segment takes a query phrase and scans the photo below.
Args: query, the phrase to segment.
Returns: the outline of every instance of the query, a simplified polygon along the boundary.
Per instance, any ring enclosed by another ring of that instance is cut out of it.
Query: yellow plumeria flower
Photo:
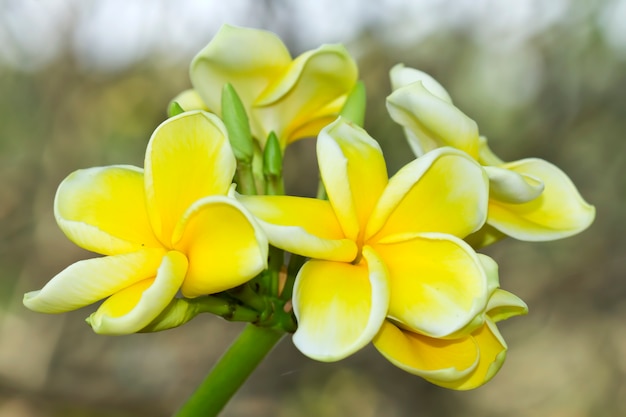
[[[391,70],[390,75],[394,91],[387,99],[387,107],[392,118],[403,126],[410,145],[417,156],[442,146],[452,146],[466,152],[484,166],[490,180],[490,191],[488,223],[492,228],[484,228],[474,239],[476,246],[484,246],[500,238],[504,234],[525,241],[545,241],[567,237],[581,232],[591,224],[595,216],[595,208],[585,202],[574,185],[565,173],[549,162],[535,158],[530,158],[506,163],[495,156],[488,147],[486,139],[480,136],[475,122],[454,106],[447,91],[428,74],[399,64]]]
[[[526,304],[513,294],[498,288],[497,266],[495,262],[483,255],[479,255],[488,274],[490,283],[490,298],[484,312],[461,332],[454,336],[445,339],[429,337],[410,330],[404,325],[393,320],[386,320],[373,341],[375,347],[391,362],[405,371],[420,376],[437,385],[455,390],[467,390],[477,388],[490,380],[502,366],[506,356],[507,346],[495,323],[517,315],[526,314],[528,310]]]
[[[358,70],[354,61],[342,45],[325,45],[307,52],[293,59],[283,42],[273,33],[261,30],[224,25],[209,44],[193,59],[190,70],[191,79],[194,89],[186,91],[173,100],[185,110],[204,108],[221,116],[221,90],[227,82],[233,86],[241,99],[250,119],[252,134],[263,146],[270,132],[276,134],[283,148],[288,144],[300,138],[316,136],[321,128],[336,119],[347,97],[357,82]]]
[[[462,152],[449,148],[436,150],[408,164],[389,180],[380,146],[365,131],[339,118],[321,131],[317,141],[317,153],[321,177],[326,188],[329,200],[287,196],[240,196],[240,201],[258,218],[272,245],[313,259],[304,264],[296,278],[293,296],[293,308],[298,321],[298,328],[293,337],[294,343],[304,354],[321,361],[339,360],[353,353],[371,341],[387,316],[404,323],[414,331],[436,338],[451,335],[468,325],[485,307],[488,298],[487,277],[479,257],[461,238],[479,229],[485,221],[487,205],[487,178],[478,164]]]
[[[182,114],[166,121],[155,130],[148,145],[145,158],[145,169],[123,165],[84,169],[70,174],[60,185],[55,198],[55,217],[62,231],[78,246],[106,256],[77,262],[58,274],[40,290],[24,294],[24,305],[32,310],[48,313],[59,313],[77,309],[103,299],[107,299],[88,320],[97,334],[125,334],[139,331],[155,319],[180,291],[186,298],[215,293],[243,284],[264,269],[267,261],[267,239],[252,217],[235,199],[228,197],[236,165],[222,122],[213,115],[197,111]]]

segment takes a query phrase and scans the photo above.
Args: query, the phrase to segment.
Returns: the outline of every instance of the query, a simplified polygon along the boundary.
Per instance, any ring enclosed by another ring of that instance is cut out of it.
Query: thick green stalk
[[[212,417],[217,416],[231,398],[243,384],[249,376],[285,333],[275,329],[260,327],[251,324],[247,324],[243,331],[219,360],[198,388],[174,416],[179,417]]]

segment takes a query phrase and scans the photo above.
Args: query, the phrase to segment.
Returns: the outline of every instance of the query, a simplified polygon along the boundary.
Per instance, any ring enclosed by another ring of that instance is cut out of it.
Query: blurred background
[[[476,120],[495,152],[507,161],[533,156],[550,160],[569,174],[586,200],[597,207],[597,220],[589,230],[576,237],[549,243],[502,242],[486,250],[500,265],[501,285],[527,301],[531,313],[499,325],[511,349],[500,373],[488,385],[468,393],[443,390],[395,368],[370,347],[339,363],[321,364],[303,357],[285,337],[223,412],[223,416],[361,416],[602,417],[626,415],[626,188],[626,24],[626,0],[530,0],[506,1],[487,0],[271,1],[160,1],[0,0],[0,417],[168,416],[185,400],[238,332],[241,326],[204,315],[180,328],[161,333],[113,337],[96,336],[83,321],[94,307],[58,316],[36,314],[22,307],[22,293],[39,288],[70,263],[92,256],[71,244],[57,228],[51,211],[56,186],[75,169],[110,164],[142,165],[145,146],[153,129],[164,119],[168,100],[190,84],[187,73],[191,58],[224,23],[268,29],[280,35],[295,56],[322,43],[343,42],[358,61],[368,92],[367,131],[381,142],[391,173],[413,158],[399,128],[388,118],[383,101],[390,91],[388,71],[397,61],[429,72],[447,88],[459,108]],[[313,141],[306,140],[289,149],[288,169],[302,165],[303,158],[313,168]],[[289,183],[291,191],[309,185]]]

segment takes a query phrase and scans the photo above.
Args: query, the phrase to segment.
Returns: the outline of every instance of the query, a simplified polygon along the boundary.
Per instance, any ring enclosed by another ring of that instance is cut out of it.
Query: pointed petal
[[[357,81],[358,73],[356,64],[343,45],[324,45],[316,49],[304,53],[291,62],[285,73],[275,80],[254,103],[253,118],[258,118],[268,134],[273,129],[281,141],[281,145],[285,146],[290,142],[302,138],[291,134],[312,120],[327,116],[333,120],[337,118],[345,100]]]
[[[69,175],[60,185],[57,191],[54,204],[55,217],[59,226],[66,236],[80,247],[98,253],[108,255],[126,253],[138,250],[143,247],[161,247],[152,231],[145,207],[145,194],[143,190],[143,170],[130,166],[109,166],[79,170]]]
[[[307,262],[300,271],[296,279],[293,302],[294,311],[298,320],[298,329],[292,338],[296,347],[307,356],[320,361],[335,361],[347,357],[369,343],[376,334],[385,318],[389,299],[386,269],[371,249],[366,246],[363,250],[364,259],[359,265],[315,260]]]
[[[214,115],[199,111],[181,113],[165,121],[153,133],[147,148],[145,162],[145,177],[147,202],[151,221],[156,232],[165,245],[170,245],[172,231],[184,213],[192,203],[203,197],[213,195],[226,195],[232,182],[236,167],[236,162],[227,137],[226,131],[221,121]]]
[[[412,134],[408,135],[409,143],[418,156],[436,148],[446,146],[451,146],[466,152],[475,159],[478,157],[479,143],[478,128],[476,122],[471,119],[449,102],[438,97],[425,88],[422,82],[418,81],[396,90],[387,98],[387,109],[392,119]]]
[[[382,355],[396,366],[409,373],[423,377],[434,383],[441,385],[446,382],[453,382],[468,376],[478,367],[479,357],[478,346],[471,336],[451,340],[445,339],[432,338],[402,329],[386,320],[380,331],[373,340],[373,344]]]
[[[403,64],[396,64],[390,71],[390,78],[393,91],[416,82],[421,81],[423,85],[430,93],[443,100],[451,104],[452,104],[452,100],[450,96],[443,86],[430,75],[422,71],[404,66]]]
[[[280,39],[273,33],[262,30],[223,25],[209,44],[195,56],[191,64],[190,73],[192,84],[212,112],[221,114],[221,108],[220,101],[223,85],[227,83],[232,84],[248,111],[254,101],[265,89],[271,82],[283,73],[292,60],[288,50]]]
[[[390,239],[372,246],[388,268],[390,277],[391,295],[388,316],[405,324],[416,331],[434,337],[445,337],[464,327],[473,320],[475,316],[484,311],[489,294],[489,279],[480,259],[474,251],[463,241],[450,235],[431,233],[424,233],[411,236],[405,235],[394,241]]]
[[[501,167],[525,175],[536,177],[544,183],[545,189],[539,197],[527,203],[519,204],[507,203],[492,196],[489,203],[489,216],[488,223],[504,233],[519,240],[534,241],[544,241],[558,239],[574,235],[583,231],[592,223],[595,217],[595,208],[584,201],[573,183],[559,168],[544,160],[531,158],[505,164]]]
[[[346,237],[353,240],[357,240],[363,232],[365,224],[377,201],[387,184],[387,174],[385,162],[379,144],[362,129],[355,125],[340,118],[320,132],[317,143],[317,154],[321,177],[327,191],[328,197]]]
[[[490,245],[499,241],[507,237],[508,236],[486,223],[477,231],[471,234],[463,239],[473,248],[477,250]]]
[[[114,335],[132,334],[139,331],[152,322],[169,304],[173,299],[178,291],[187,271],[187,258],[181,252],[169,251],[164,257],[154,279],[147,279],[126,288],[114,294],[105,301],[94,314],[88,318],[88,322],[96,333]]]
[[[487,307],[487,313],[490,319],[494,322],[498,322],[519,315],[524,315],[528,313],[528,308],[525,302],[513,294],[507,291],[498,288],[489,299]]]
[[[464,237],[481,227],[487,217],[488,183],[486,175],[479,165],[466,154],[450,148],[443,148],[431,152],[406,165],[391,178],[367,224],[366,240],[374,240],[395,234],[421,232],[435,232],[448,233],[458,237]]]
[[[313,258],[335,261],[351,262],[357,257],[357,247],[354,241],[346,239],[329,202],[324,200],[300,197],[284,196],[255,196],[237,195],[237,199],[256,217],[272,245],[296,254]]]
[[[23,302],[26,307],[35,311],[47,313],[60,313],[78,309],[107,297],[127,287],[145,279],[153,277],[165,253],[164,249],[143,249],[136,252],[80,261],[72,264],[49,281],[41,290],[26,293]]]
[[[539,197],[545,188],[543,183],[540,179],[528,174],[518,173],[508,169],[497,167],[486,166],[484,168],[489,178],[489,186],[490,198],[507,203],[519,204],[529,202]]]
[[[494,323],[489,320],[480,328],[472,333],[471,337],[477,345],[479,350],[479,360],[477,366],[467,377],[454,381],[440,380],[437,378],[425,378],[431,382],[446,388],[458,390],[468,390],[477,388],[483,385],[493,378],[503,364],[506,357],[507,346]]]
[[[241,285],[251,279],[267,267],[268,244],[267,238],[252,216],[240,203],[229,197],[216,196],[202,199],[193,204],[184,215],[174,233],[173,242],[176,249],[186,254],[189,260],[189,266],[186,279],[182,286],[182,292],[185,297],[194,297],[215,293]]]

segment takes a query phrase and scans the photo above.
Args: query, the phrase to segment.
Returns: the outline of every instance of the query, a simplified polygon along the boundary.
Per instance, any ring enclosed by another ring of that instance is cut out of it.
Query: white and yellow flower
[[[460,151],[450,148],[437,149],[410,163],[389,179],[380,146],[363,130],[340,119],[322,130],[317,140],[317,153],[321,175],[329,200],[284,196],[240,196],[240,201],[258,218],[272,245],[311,258],[297,274],[293,296],[293,307],[299,324],[292,340],[302,352],[316,360],[331,361],[346,357],[369,343],[379,331],[386,317],[402,323],[413,331],[432,338],[448,337],[464,329],[484,311],[489,295],[488,277],[480,258],[462,238],[482,227],[486,217],[488,191],[486,174],[474,160]]]
[[[390,71],[393,92],[387,99],[387,107],[392,118],[404,128],[409,143],[416,155],[420,156],[431,150],[444,146],[451,146],[466,152],[484,166],[490,180],[489,212],[487,222],[488,226],[472,238],[476,246],[484,246],[500,238],[503,234],[525,241],[544,241],[564,238],[581,232],[591,224],[595,216],[595,209],[582,198],[575,186],[564,172],[549,162],[534,157],[507,163],[495,156],[488,147],[486,139],[480,136],[476,123],[455,106],[446,90],[428,74],[399,64]]]
[[[235,199],[227,197],[236,168],[236,164],[221,120],[208,113],[196,111],[182,114],[166,121],[155,130],[148,145],[145,158],[145,169],[123,165],[83,169],[70,174],[60,185],[55,198],[55,216],[62,231],[80,247],[106,256],[77,262],[58,274],[40,290],[24,294],[24,306],[39,312],[58,313],[74,310],[101,300],[107,299],[88,320],[96,333],[121,334],[137,332],[154,320],[181,290],[186,298],[215,293],[243,284],[264,269],[267,262],[267,239],[252,217]]]
[[[293,60],[284,43],[273,33],[261,30],[224,25],[209,44],[193,59],[190,70],[193,89],[184,92],[173,100],[184,110],[203,108],[221,116],[221,96],[223,86],[228,83],[232,85],[241,99],[250,119],[252,133],[262,147],[271,131],[276,134],[283,148],[297,139],[316,136],[323,127],[336,119],[347,97],[357,83],[358,71],[355,62],[342,45],[325,45],[304,53]]]

